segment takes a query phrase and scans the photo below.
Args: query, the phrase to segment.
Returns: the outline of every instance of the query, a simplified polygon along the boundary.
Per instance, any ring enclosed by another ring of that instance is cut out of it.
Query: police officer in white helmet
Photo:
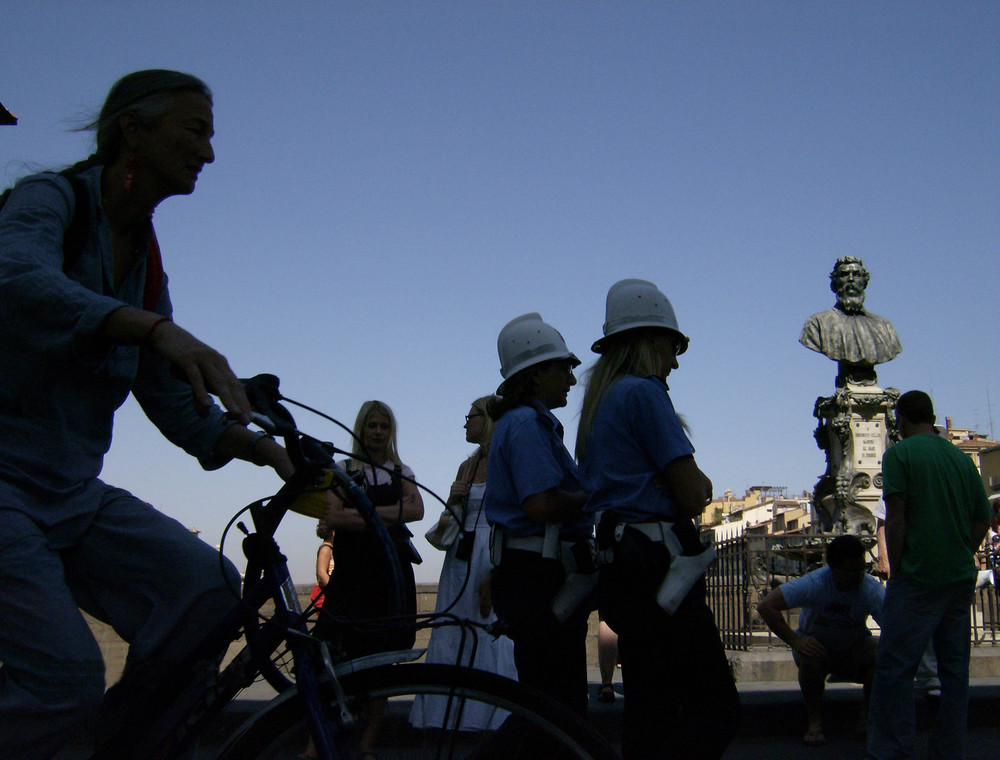
[[[661,757],[707,760],[720,757],[736,733],[739,716],[739,699],[714,619],[705,601],[704,572],[714,557],[714,549],[701,545],[694,520],[712,500],[712,484],[694,461],[694,449],[670,399],[665,378],[679,366],[677,357],[687,349],[689,340],[679,328],[671,303],[651,282],[629,278],[613,285],[608,293],[603,337],[592,345],[600,357],[588,372],[576,447],[583,482],[592,495],[586,511],[598,521],[597,542],[599,563],[598,604],[602,619],[617,633],[625,696],[622,749],[625,760]]]
[[[567,394],[576,381],[572,371],[580,363],[556,329],[545,323],[536,312],[513,319],[499,333],[498,350],[504,382],[498,389],[499,401],[488,408],[495,425],[488,464],[484,509],[492,528],[492,602],[513,643],[519,681],[544,691],[583,715],[587,708],[586,633],[590,606],[586,603],[597,581],[592,551],[592,522],[582,514],[587,495],[578,480],[576,464],[562,441],[563,427],[551,410],[567,405]]]

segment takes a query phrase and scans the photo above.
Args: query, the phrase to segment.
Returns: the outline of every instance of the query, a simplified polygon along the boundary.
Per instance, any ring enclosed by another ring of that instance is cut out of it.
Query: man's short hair
[[[901,395],[896,404],[897,415],[903,416],[910,422],[914,424],[934,424],[935,418],[932,400],[927,393],[917,390],[911,390]]]
[[[852,559],[863,558],[865,551],[864,546],[858,537],[854,535],[841,535],[834,539],[827,545],[826,552],[827,564],[832,567],[842,567],[845,562]]]

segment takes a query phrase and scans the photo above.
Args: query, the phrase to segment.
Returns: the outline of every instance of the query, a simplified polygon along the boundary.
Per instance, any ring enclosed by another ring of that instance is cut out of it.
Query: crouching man
[[[863,704],[857,726],[859,734],[865,732],[870,692],[875,666],[876,643],[867,625],[868,616],[880,620],[885,591],[880,582],[866,572],[864,545],[855,535],[838,536],[826,548],[827,565],[774,589],[757,607],[761,617],[773,632],[792,648],[807,712],[808,725],[803,740],[807,745],[825,744],[821,706],[826,677],[832,673],[836,679],[863,684]],[[798,631],[792,631],[782,612],[801,607]]]

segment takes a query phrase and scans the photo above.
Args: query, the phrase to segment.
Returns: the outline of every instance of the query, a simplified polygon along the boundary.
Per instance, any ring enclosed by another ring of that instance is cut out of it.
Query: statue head
[[[838,259],[833,270],[830,274],[831,284],[831,289],[837,296],[837,302],[839,307],[848,314],[860,313],[864,311],[865,290],[870,278],[869,272],[865,268],[861,259],[853,256],[845,256]]]

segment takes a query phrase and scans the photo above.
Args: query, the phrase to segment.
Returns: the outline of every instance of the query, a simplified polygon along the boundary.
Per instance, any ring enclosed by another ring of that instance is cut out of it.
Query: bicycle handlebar
[[[291,413],[279,402],[284,399],[279,390],[280,381],[276,375],[262,374],[241,380],[254,413],[253,421],[271,435],[280,436],[296,473],[276,496],[269,504],[251,512],[258,531],[272,535],[288,508],[315,518],[319,510],[325,513],[323,492],[333,487],[355,508],[375,534],[388,563],[391,580],[391,617],[404,614],[404,581],[399,557],[388,529],[363,490],[347,473],[334,465],[333,458],[336,450],[333,446],[301,433],[297,428]]]

